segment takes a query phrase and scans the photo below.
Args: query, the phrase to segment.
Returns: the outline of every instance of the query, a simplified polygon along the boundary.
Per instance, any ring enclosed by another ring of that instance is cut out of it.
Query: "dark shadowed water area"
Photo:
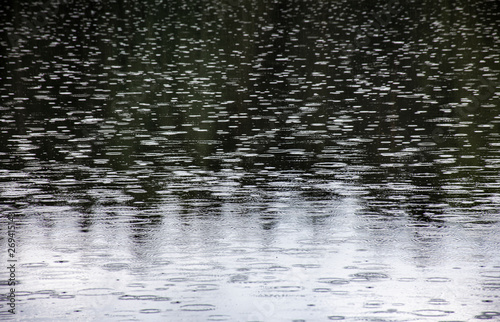
[[[0,268],[0,316],[1,320],[38,321],[447,321],[500,320],[500,2],[487,0],[429,1],[243,0],[101,1],[62,0],[58,1],[12,1],[0,7]],[[15,316],[10,311],[9,261],[16,259]],[[8,224],[15,224],[15,257],[9,257]]]

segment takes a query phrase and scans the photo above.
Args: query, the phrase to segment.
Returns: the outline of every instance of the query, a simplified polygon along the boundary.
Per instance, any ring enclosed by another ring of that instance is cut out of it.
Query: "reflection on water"
[[[178,1],[76,1],[14,4],[1,9],[3,38],[0,65],[0,208],[3,223],[12,214],[18,226],[17,315],[7,314],[7,292],[1,298],[2,318],[68,320],[287,321],[363,320],[378,321],[500,319],[500,267],[499,206],[500,202],[499,65],[498,3],[491,1],[428,2],[365,2],[304,0]],[[7,225],[1,225],[2,259],[7,252]],[[1,285],[7,286],[8,271],[0,271]]]

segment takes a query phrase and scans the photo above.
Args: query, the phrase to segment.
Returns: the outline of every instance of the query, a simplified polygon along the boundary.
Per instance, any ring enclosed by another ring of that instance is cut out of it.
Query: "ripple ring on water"
[[[218,285],[214,284],[192,284],[194,285],[190,285],[187,287],[191,289],[190,290],[195,292],[200,291],[212,291],[217,290],[219,289]]]
[[[57,292],[54,290],[40,290],[33,293],[34,294],[44,294],[55,295]]]
[[[313,292],[318,292],[320,293],[329,292],[332,290],[329,288],[317,288],[313,289]]]
[[[431,277],[426,279],[426,282],[435,282],[439,283],[450,282],[451,280],[450,278],[442,277]]]
[[[70,299],[75,298],[75,295],[66,295],[62,294],[64,295],[54,295],[53,297],[57,298],[58,299]]]
[[[390,277],[389,276],[383,273],[373,272],[364,272],[360,273],[356,273],[352,275],[353,277],[358,278],[362,278],[368,280],[386,279]]]
[[[174,277],[176,278],[171,278],[167,279],[167,281],[172,282],[185,282],[189,280],[188,278],[180,277]]]
[[[117,271],[130,268],[129,267],[129,264],[125,263],[107,263],[109,264],[105,264],[101,267],[105,270],[112,271]]]
[[[276,286],[272,288],[272,290],[280,292],[295,292],[299,291],[303,289],[303,287],[299,286]]]
[[[152,314],[159,313],[162,311],[158,309],[142,309],[138,312],[145,314]]]
[[[184,311],[196,311],[194,312],[203,311],[208,311],[215,310],[215,306],[214,305],[206,304],[189,304],[181,306],[181,310]]]
[[[348,280],[340,278],[321,278],[317,281],[320,283],[323,283],[339,285],[348,284],[349,282]]]

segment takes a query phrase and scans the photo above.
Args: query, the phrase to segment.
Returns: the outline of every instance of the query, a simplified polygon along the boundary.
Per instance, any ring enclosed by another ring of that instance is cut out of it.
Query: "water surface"
[[[0,211],[3,224],[13,214],[17,227],[16,316],[7,313],[7,269],[0,272],[2,319],[112,321],[465,321],[500,318],[500,178],[499,174],[500,152],[500,50],[498,2],[490,1],[427,1],[371,2],[303,0],[179,1],[74,1],[48,3],[18,2],[2,8],[2,47],[0,63]],[[2,266],[7,263],[7,225],[1,224]]]

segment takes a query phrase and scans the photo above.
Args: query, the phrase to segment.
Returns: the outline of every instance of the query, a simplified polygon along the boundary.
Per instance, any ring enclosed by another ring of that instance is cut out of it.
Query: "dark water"
[[[0,64],[0,231],[2,268],[8,265],[8,215],[16,222],[16,316],[7,312],[9,270],[1,269],[1,319],[53,321],[330,321],[465,321],[500,318],[500,5],[498,1],[351,1],[295,0],[93,1],[15,2],[0,8],[2,40]]]

